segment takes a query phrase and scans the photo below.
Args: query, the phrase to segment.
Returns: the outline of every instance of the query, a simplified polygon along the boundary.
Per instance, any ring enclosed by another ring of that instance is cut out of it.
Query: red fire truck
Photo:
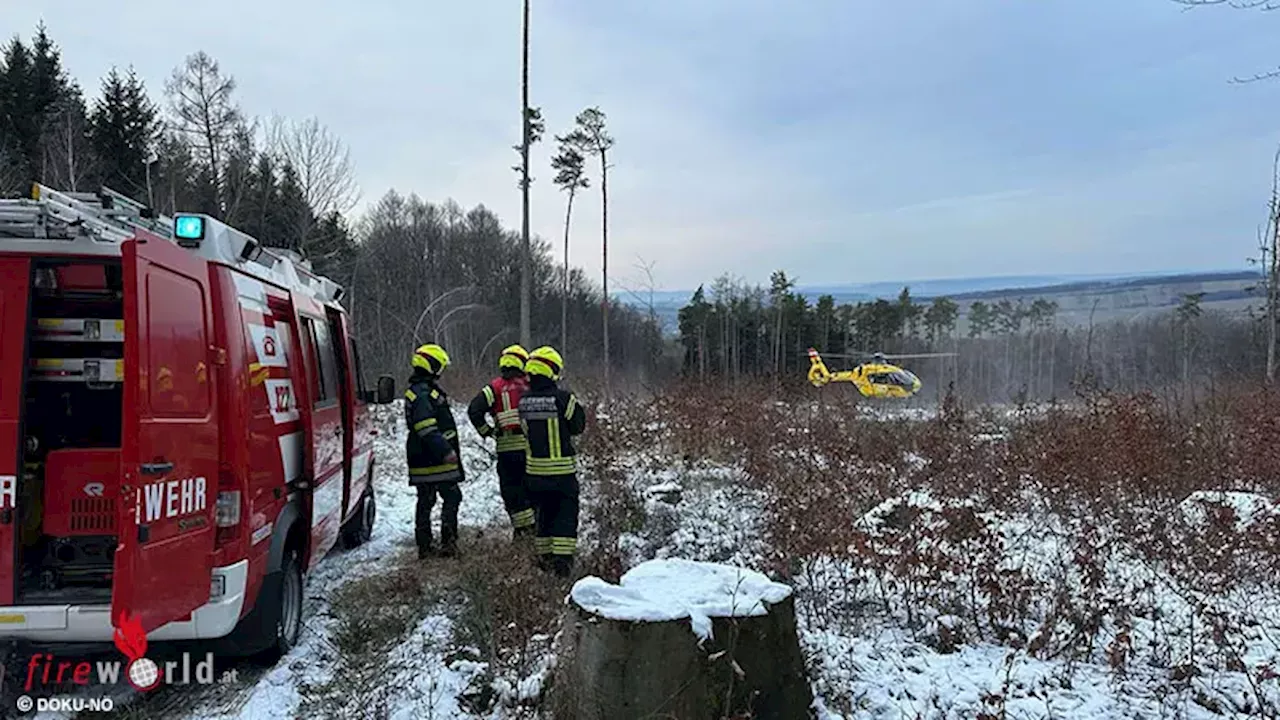
[[[217,652],[275,658],[295,644],[300,630],[304,580],[309,569],[340,541],[352,547],[368,540],[376,517],[373,487],[373,425],[369,405],[392,402],[396,382],[386,375],[368,390],[339,285],[316,274],[295,254],[266,248],[256,239],[204,214],[179,214],[169,219],[116,192],[70,193],[35,185],[32,199],[0,200],[0,639],[46,643],[109,643],[123,616],[139,621],[151,640],[213,640]]]

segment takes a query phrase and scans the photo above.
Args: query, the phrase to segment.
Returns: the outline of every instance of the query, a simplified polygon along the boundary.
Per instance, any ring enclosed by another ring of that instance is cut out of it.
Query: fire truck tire
[[[344,547],[348,549],[357,547],[365,543],[371,538],[376,518],[376,505],[375,496],[371,488],[365,492],[359,509],[343,528],[342,537]]]
[[[240,621],[230,635],[215,643],[214,653],[228,656],[248,658],[267,665],[273,664],[297,642],[301,626],[302,590],[305,579],[302,563],[301,549],[305,541],[304,526],[289,509],[294,506],[287,506],[272,542],[268,568],[252,608]]]
[[[252,660],[261,665],[273,665],[296,646],[301,634],[305,579],[302,569],[300,553],[295,547],[288,547],[285,552],[280,572],[268,577],[274,581],[274,591],[261,595],[263,615],[261,640],[266,646],[252,654]]]

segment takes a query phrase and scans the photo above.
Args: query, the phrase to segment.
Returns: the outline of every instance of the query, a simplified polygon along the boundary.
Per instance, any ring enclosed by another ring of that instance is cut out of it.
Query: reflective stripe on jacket
[[[464,473],[459,462],[445,463],[451,452],[461,454],[456,424],[446,395],[429,376],[414,375],[405,394],[405,420],[408,431],[406,442],[406,452],[411,484],[463,481]]]
[[[468,406],[468,417],[482,437],[494,437],[496,441],[496,451],[500,453],[511,452],[525,452],[526,442],[520,420],[518,404],[524,393],[528,391],[528,383],[523,377],[509,378],[498,377],[484,386]],[[485,414],[491,415],[495,422],[491,424]]]
[[[552,381],[539,375],[530,379],[529,390],[522,396],[518,409],[527,442],[526,457],[526,471],[527,475],[552,476],[572,475],[576,472],[576,451],[572,438],[585,430],[586,412],[572,393],[561,389]]]

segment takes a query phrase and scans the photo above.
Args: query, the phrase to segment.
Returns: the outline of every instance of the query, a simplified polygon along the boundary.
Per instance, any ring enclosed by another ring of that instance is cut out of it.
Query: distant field
[[[1188,294],[1205,293],[1200,305],[1207,311],[1245,313],[1252,307],[1258,307],[1263,300],[1254,289],[1260,279],[1255,271],[1236,271],[1169,275],[1103,277],[1099,278],[1037,277],[984,278],[838,286],[802,287],[798,289],[813,303],[823,294],[831,294],[838,304],[864,302],[878,298],[895,300],[902,287],[908,286],[917,301],[926,302],[935,296],[948,296],[960,305],[959,332],[967,331],[966,313],[973,302],[980,300],[989,304],[1007,300],[1029,304],[1039,297],[1056,302],[1059,308],[1057,320],[1062,325],[1088,325],[1091,314],[1095,323],[1117,320],[1130,320],[1171,312]],[[678,310],[687,303],[694,291],[660,291],[653,294],[653,310],[663,323],[665,332],[674,334],[678,327]],[[643,309],[649,309],[634,298],[623,296],[624,303]]]

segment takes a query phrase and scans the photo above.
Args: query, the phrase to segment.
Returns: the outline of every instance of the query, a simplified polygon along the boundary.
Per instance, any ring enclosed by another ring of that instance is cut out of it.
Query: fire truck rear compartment
[[[34,270],[24,414],[25,470],[20,489],[19,602],[24,604],[61,603],[105,603],[110,601],[116,533],[121,437],[123,373],[123,301],[119,262],[89,261],[71,262],[36,262]]]

